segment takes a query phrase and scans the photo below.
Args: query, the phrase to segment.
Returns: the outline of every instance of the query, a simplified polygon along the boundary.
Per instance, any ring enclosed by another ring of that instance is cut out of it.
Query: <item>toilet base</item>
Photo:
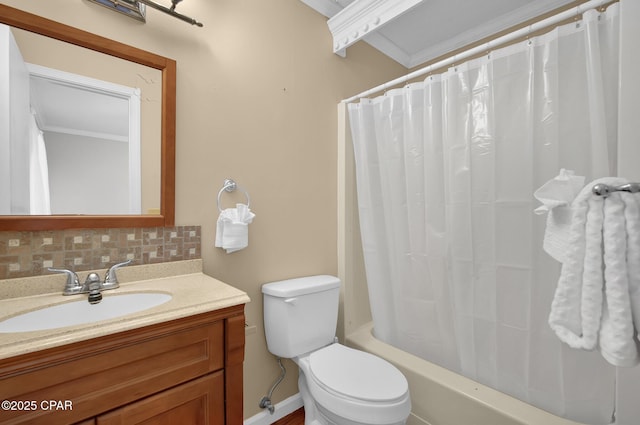
[[[299,376],[298,383],[299,391],[302,397],[305,414],[305,425],[326,425],[328,422],[321,422],[318,418],[318,410],[313,399],[310,394],[306,382],[303,371],[299,369]]]

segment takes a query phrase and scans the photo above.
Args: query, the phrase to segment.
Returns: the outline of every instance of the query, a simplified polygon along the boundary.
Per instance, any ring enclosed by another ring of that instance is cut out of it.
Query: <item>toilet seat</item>
[[[305,372],[308,387],[314,398],[322,407],[340,416],[357,422],[369,424],[389,424],[400,423],[408,417],[411,407],[408,384],[401,372],[385,360],[371,354],[346,347],[336,343],[311,353],[306,360]]]
[[[369,353],[349,348],[339,344],[333,344],[310,354],[309,360],[311,375],[317,383],[328,391],[337,395],[364,401],[381,402],[387,402],[401,399],[408,390],[408,384],[404,376],[392,365],[386,361]]]

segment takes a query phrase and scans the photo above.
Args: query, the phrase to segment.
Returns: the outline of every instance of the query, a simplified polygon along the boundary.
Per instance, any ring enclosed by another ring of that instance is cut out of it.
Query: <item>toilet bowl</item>
[[[321,275],[263,284],[265,329],[269,351],[280,357],[292,359],[299,367],[299,389],[303,399],[306,425],[403,425],[410,414],[411,404],[407,380],[398,369],[385,360],[374,355],[347,347],[335,342],[340,281],[336,277]]]

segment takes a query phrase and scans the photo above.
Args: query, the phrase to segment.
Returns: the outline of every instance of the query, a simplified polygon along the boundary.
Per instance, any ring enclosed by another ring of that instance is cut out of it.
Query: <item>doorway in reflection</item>
[[[51,214],[141,214],[140,121],[140,90],[45,67],[27,64],[30,80],[30,102],[38,127],[42,131],[47,158]],[[38,197],[31,204],[31,214],[38,205]],[[38,170],[32,171],[31,175],[37,175]]]

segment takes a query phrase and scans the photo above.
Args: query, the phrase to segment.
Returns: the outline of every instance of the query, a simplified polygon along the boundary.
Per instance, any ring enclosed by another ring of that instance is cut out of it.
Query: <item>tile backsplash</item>
[[[48,267],[65,268],[76,271],[104,269],[117,262],[133,259],[136,264],[149,264],[201,258],[201,226],[177,226],[175,227],[89,229],[78,229],[47,231],[12,231],[0,232],[0,279],[4,279],[49,274]]]

